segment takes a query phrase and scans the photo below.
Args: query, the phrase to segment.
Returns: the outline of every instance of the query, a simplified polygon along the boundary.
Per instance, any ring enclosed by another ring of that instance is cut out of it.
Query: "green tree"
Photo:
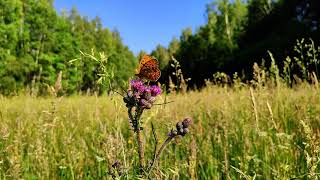
[[[0,6],[0,92],[4,94],[8,94],[22,90],[27,87],[36,86],[41,93],[46,94],[49,86],[54,86],[58,73],[62,70],[62,87],[64,92],[68,94],[89,89],[102,92],[106,90],[105,87],[101,87],[96,82],[99,78],[99,64],[88,59],[71,65],[69,61],[80,57],[80,51],[87,53],[96,52],[104,52],[108,57],[113,66],[117,72],[115,78],[116,82],[122,81],[130,76],[136,63],[136,59],[130,50],[122,43],[119,31],[112,31],[102,26],[101,20],[97,17],[91,20],[87,17],[80,15],[74,7],[69,14],[65,10],[59,16],[53,6],[53,0],[1,0]]]
[[[184,73],[184,77],[192,79],[188,82],[193,85],[202,86],[204,83],[204,79],[211,78],[213,73],[224,68],[228,62],[232,60],[234,53],[234,51],[238,49],[238,41],[239,37],[243,32],[247,13],[246,4],[239,0],[234,1],[232,3],[226,0],[218,0],[207,5],[206,15],[208,23],[198,28],[196,32],[193,35],[191,29],[183,30],[180,40],[179,48],[177,51],[177,58],[180,62],[182,70]]]
[[[5,0],[0,2],[0,81],[0,89],[1,93],[6,94],[10,94],[16,92],[24,86],[27,78],[27,74],[29,73],[33,63],[29,61],[32,60],[29,55],[24,55],[24,62],[20,62],[19,57],[21,56],[20,49],[21,44],[20,39],[24,34],[23,23],[23,5],[21,1],[15,0],[13,1],[9,0]]]
[[[180,47],[180,43],[178,39],[174,37],[169,44],[168,48],[168,52],[170,56],[175,56],[175,55],[179,49]]]
[[[168,51],[165,47],[161,45],[157,45],[156,49],[151,52],[151,55],[157,58],[159,62],[160,66],[160,69],[164,69],[167,66],[170,59],[170,56]]]

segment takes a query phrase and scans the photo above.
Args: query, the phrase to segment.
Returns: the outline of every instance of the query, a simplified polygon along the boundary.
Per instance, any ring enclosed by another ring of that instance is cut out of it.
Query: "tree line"
[[[175,70],[172,64],[172,55],[178,60],[185,78],[190,78],[189,87],[200,87],[204,85],[206,79],[212,79],[215,72],[225,72],[231,77],[236,71],[243,81],[249,80],[252,76],[254,62],[260,63],[264,62],[265,66],[270,66],[271,62],[268,51],[272,53],[276,62],[280,69],[284,66],[286,57],[290,56],[294,59],[294,57],[303,54],[307,57],[307,51],[303,52],[297,52],[295,48],[297,40],[311,38],[314,44],[319,45],[320,35],[320,2],[316,0],[250,0],[246,1],[238,0],[231,1],[225,0],[217,0],[207,5],[206,12],[206,24],[201,26],[194,32],[189,28],[184,29],[181,34],[180,38],[173,38],[167,47],[159,45],[153,50],[152,54],[159,59],[163,73],[161,81],[168,83],[170,77]],[[316,66],[309,66],[310,59],[300,59],[304,66],[315,70]],[[319,51],[315,54],[319,55]],[[296,72],[298,76],[300,72]]]
[[[117,87],[131,77],[137,64],[137,60],[146,52],[142,51],[136,57],[122,42],[119,32],[103,27],[99,17],[92,19],[80,15],[74,7],[70,12],[64,11],[58,14],[53,6],[53,0],[0,0],[0,93],[5,95],[14,94],[28,90],[37,91],[39,95],[48,93],[48,88],[54,86],[61,71],[61,85],[64,94],[71,94],[79,92],[96,92],[103,93],[111,88],[97,83],[101,77],[101,61],[95,61],[93,57],[99,57],[99,52],[103,52],[112,77],[112,86]],[[205,13],[206,23],[193,32],[191,28],[182,29],[180,37],[172,39],[168,46],[159,45],[150,53],[159,60],[162,72],[161,83],[168,84],[170,80],[177,81],[172,74],[178,71],[173,63],[178,63],[184,77],[189,79],[189,87],[200,87],[204,85],[206,79],[212,79],[215,72],[225,72],[231,76],[237,71],[244,81],[252,76],[254,62],[271,64],[268,51],[272,53],[279,67],[286,66],[286,56],[297,56],[297,51],[300,55],[297,67],[301,63],[312,70],[319,68],[317,63],[310,64],[308,58],[308,50],[297,50],[295,45],[298,38],[312,39],[315,46],[319,44],[320,36],[320,2],[316,0],[215,0],[211,3],[207,4]],[[75,59],[81,59],[78,61],[69,62]]]
[[[106,88],[96,83],[99,78],[98,74],[99,64],[85,57],[74,63],[68,63],[73,59],[82,57],[80,51],[88,53],[93,52],[104,52],[113,68],[116,72],[114,78],[119,82],[129,78],[134,70],[136,59],[134,55],[122,41],[118,30],[110,30],[102,26],[99,16],[91,20],[87,17],[81,16],[74,7],[70,12],[63,11],[59,15],[53,7],[53,0],[0,0],[0,92],[5,95],[18,93],[27,89],[31,89],[36,90],[38,94],[46,94],[49,87],[54,85],[60,70],[62,73],[62,79],[61,81],[64,93],[69,94],[88,90],[101,92]]]

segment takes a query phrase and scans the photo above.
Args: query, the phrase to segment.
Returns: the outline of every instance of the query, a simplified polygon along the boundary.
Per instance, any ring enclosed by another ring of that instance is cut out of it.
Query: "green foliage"
[[[319,74],[318,69],[319,63],[318,59],[320,52],[320,46],[315,45],[313,40],[309,38],[309,42],[304,39],[300,39],[302,40],[297,40],[296,44],[294,47],[294,54],[291,56],[287,56],[284,62],[282,74],[282,76],[287,85],[291,86],[298,77],[301,81],[313,82],[316,80],[315,79],[319,78]]]
[[[112,31],[102,27],[101,21],[98,17],[92,20],[85,17],[80,16],[74,7],[70,13],[63,12],[59,16],[53,6],[53,1],[49,0],[29,0],[25,1],[19,0],[4,0],[0,2],[0,64],[1,68],[0,77],[0,92],[7,95],[15,93],[18,93],[28,87],[34,86],[40,94],[48,94],[47,89],[55,84],[57,74],[61,71],[63,72],[62,83],[62,89],[65,94],[71,94],[90,89],[96,91],[94,74],[99,65],[94,63],[83,64],[79,67],[67,63],[71,60],[81,56],[80,52],[89,53],[93,50],[107,54],[110,61],[114,65],[114,69],[118,72],[115,76],[115,79],[120,82],[129,78],[135,64],[135,58],[132,52],[122,43],[120,35],[116,30]]]
[[[92,87],[92,91],[94,92],[103,93],[104,91],[108,91],[109,92],[113,89],[112,85],[113,85],[115,81],[113,81],[114,76],[114,68],[113,64],[111,64],[108,56],[107,56],[103,53],[98,53],[99,55],[98,57],[93,50],[92,50],[91,54],[81,52],[81,57],[78,59],[71,60],[69,63],[74,65],[82,71],[86,72],[90,72],[90,70],[86,70],[85,68],[90,67],[94,67],[94,69],[91,69],[91,72],[88,77],[88,74],[83,74],[84,78],[89,78],[88,82],[89,82],[93,83],[87,86]],[[87,66],[90,64],[92,66]]]
[[[165,47],[159,46],[153,51],[153,54],[160,59],[160,62],[170,60],[170,56],[174,56],[178,59],[185,77],[191,79],[188,84],[200,87],[204,83],[204,79],[211,78],[213,73],[223,68],[230,60],[230,56],[238,47],[237,41],[240,35],[243,30],[244,24],[246,18],[247,10],[245,5],[242,1],[238,0],[232,3],[226,0],[219,0],[207,5],[206,15],[208,23],[198,28],[194,34],[190,28],[188,28],[183,30],[179,40],[173,39],[170,43],[167,50]],[[166,68],[162,67],[164,71],[162,79],[168,81],[170,76],[174,69],[170,67],[170,62]]]
[[[248,26],[254,26],[264,18],[269,15],[274,7],[276,2],[272,0],[250,0],[248,3],[248,12],[249,10],[248,17]]]
[[[295,86],[305,82],[311,83],[317,85],[319,76],[318,77],[317,69],[318,63],[317,58],[320,52],[320,47],[317,47],[310,38],[310,42],[306,42],[303,38],[302,40],[297,40],[297,43],[294,49],[295,54],[291,56],[287,56],[283,63],[283,67],[282,70],[279,68],[281,64],[278,62],[282,62],[274,57],[273,53],[268,51],[269,56],[267,60],[263,59],[260,65],[256,62],[253,64],[253,68],[252,79],[250,80],[250,84],[259,89],[262,89],[266,87],[276,87],[280,88],[283,84],[283,83],[289,87]],[[268,60],[271,64],[265,64]],[[229,82],[221,82],[221,84],[225,84]],[[219,76],[219,73],[214,74]],[[234,84],[236,86],[238,85]]]
[[[169,65],[168,64],[170,59],[170,55],[168,50],[164,47],[162,45],[158,45],[154,51],[152,51],[151,55],[157,58],[159,62],[160,66],[160,69],[164,69],[164,68]]]
[[[174,70],[170,76],[169,79],[169,89],[171,93],[176,92],[186,92],[187,90],[187,85],[186,83],[192,79],[188,78],[184,78],[179,61],[177,60],[172,56],[171,64],[170,65],[173,70],[174,68]]]
[[[156,46],[156,49],[151,52],[151,55],[155,57],[159,60],[161,70],[165,70],[170,65],[169,63],[173,56],[175,56],[177,52],[179,49],[180,43],[178,39],[174,37],[169,44],[167,48],[161,45],[160,44]],[[191,36],[191,33],[190,34]]]
[[[297,76],[305,80],[310,80],[310,73],[314,72],[318,77],[318,65],[317,45],[319,42],[320,28],[319,1],[276,0],[253,0],[245,1],[237,0],[233,1],[223,0],[217,0],[207,5],[206,12],[207,23],[201,26],[194,32],[189,28],[182,31],[179,41],[174,43],[177,48],[174,53],[170,53],[171,44],[166,48],[159,45],[153,52],[161,61],[166,60],[168,55],[172,55],[178,59],[184,76],[190,78],[189,87],[202,87],[205,83],[205,79],[214,79],[212,75],[218,72],[225,72],[227,76],[232,76],[236,72],[241,75],[243,81],[252,79],[253,66],[256,61],[259,65],[264,60],[268,68],[271,64],[279,66],[277,72],[271,72],[279,75],[284,71],[291,74],[286,74],[286,81],[291,87],[293,76]],[[170,76],[174,69],[170,67],[170,63],[163,68],[162,79],[165,83],[170,84]],[[295,47],[295,40],[307,37],[313,39],[315,42],[311,40],[307,47]],[[269,57],[268,50],[272,53],[272,58]],[[301,51],[304,56],[298,57],[301,53],[296,50]]]
[[[205,13],[207,22],[193,32],[191,28],[183,29],[179,38],[173,38],[167,47],[159,45],[150,53],[159,60],[162,73],[160,82],[168,85],[172,74],[176,70],[171,67],[173,57],[178,58],[184,78],[192,78],[186,83],[191,87],[202,87],[207,79],[214,79],[212,75],[218,72],[224,72],[230,77],[237,71],[243,81],[252,79],[254,61],[261,64],[263,58],[265,65],[269,67],[272,63],[277,65],[279,72],[290,86],[297,81],[294,77],[313,82],[314,74],[319,77],[318,48],[320,34],[319,1],[279,0],[251,0],[247,1],[237,0],[232,1],[224,0],[217,0],[207,5]],[[96,82],[99,65],[93,62],[74,64],[69,64],[69,60],[83,58],[80,52],[90,54],[92,49],[96,52],[104,52],[114,71],[114,82],[111,86],[117,87],[124,83],[131,75],[138,60],[123,42],[118,31],[104,28],[99,17],[92,19],[80,15],[74,7],[69,13],[64,11],[59,14],[53,9],[53,0],[1,0],[0,8],[0,93],[7,95],[20,93],[26,89],[36,89],[40,96],[48,93],[47,89],[55,84],[58,72],[63,71],[62,82],[62,93],[67,94],[99,90],[100,94],[109,88],[97,88]],[[275,62],[269,57],[268,50],[272,52]],[[300,44],[294,45],[297,38]],[[138,56],[138,58],[145,52],[141,52]]]

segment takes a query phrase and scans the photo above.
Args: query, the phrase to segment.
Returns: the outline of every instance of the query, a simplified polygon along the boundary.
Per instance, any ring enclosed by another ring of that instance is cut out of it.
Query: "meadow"
[[[317,85],[303,84],[290,89],[284,86],[248,88],[250,86],[234,87],[210,85],[201,90],[178,93],[162,94],[156,102],[173,101],[167,104],[154,106],[151,110],[146,110],[142,117],[144,141],[146,142],[145,152],[146,159],[152,159],[155,141],[152,134],[150,124],[153,123],[160,142],[164,141],[169,131],[174,127],[176,122],[186,117],[191,117],[193,122],[190,132],[183,138],[177,138],[165,150],[160,159],[160,166],[156,166],[151,177],[161,179],[319,179],[320,163],[320,92]],[[121,96],[117,94],[104,96],[37,97],[22,95],[11,97],[0,97],[0,179],[112,179],[108,174],[111,164],[118,160],[122,165],[125,173],[122,179],[138,179],[138,160],[134,136],[128,122],[127,111]]]
[[[0,179],[173,179],[318,179],[320,175],[320,92],[319,88],[320,66],[320,0],[212,0],[204,5],[200,24],[191,23],[188,10],[189,2],[161,2],[163,10],[155,2],[113,3],[115,7],[94,0],[89,4],[85,2],[45,0],[0,0]],[[183,22],[190,22],[178,35],[175,27]],[[129,81],[130,91],[126,82],[134,77],[134,81]],[[163,44],[155,44],[157,37]],[[170,41],[166,34],[174,35]],[[163,152],[161,144],[167,145]],[[198,0],[191,3],[205,3]],[[75,4],[68,8],[67,3]],[[184,10],[182,15],[178,9]],[[147,32],[157,33],[152,35]]]

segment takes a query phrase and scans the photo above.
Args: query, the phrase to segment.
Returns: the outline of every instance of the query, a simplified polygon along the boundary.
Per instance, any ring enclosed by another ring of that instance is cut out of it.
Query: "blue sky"
[[[205,6],[213,0],[55,0],[54,6],[59,12],[63,9],[70,10],[74,5],[81,15],[91,18],[98,16],[101,18],[103,26],[112,29],[118,29],[121,35],[123,41],[135,54],[141,50],[144,50],[149,53],[155,48],[157,44],[161,44],[167,46],[173,37],[179,38],[182,28],[190,27],[194,30],[201,25],[205,23]]]

